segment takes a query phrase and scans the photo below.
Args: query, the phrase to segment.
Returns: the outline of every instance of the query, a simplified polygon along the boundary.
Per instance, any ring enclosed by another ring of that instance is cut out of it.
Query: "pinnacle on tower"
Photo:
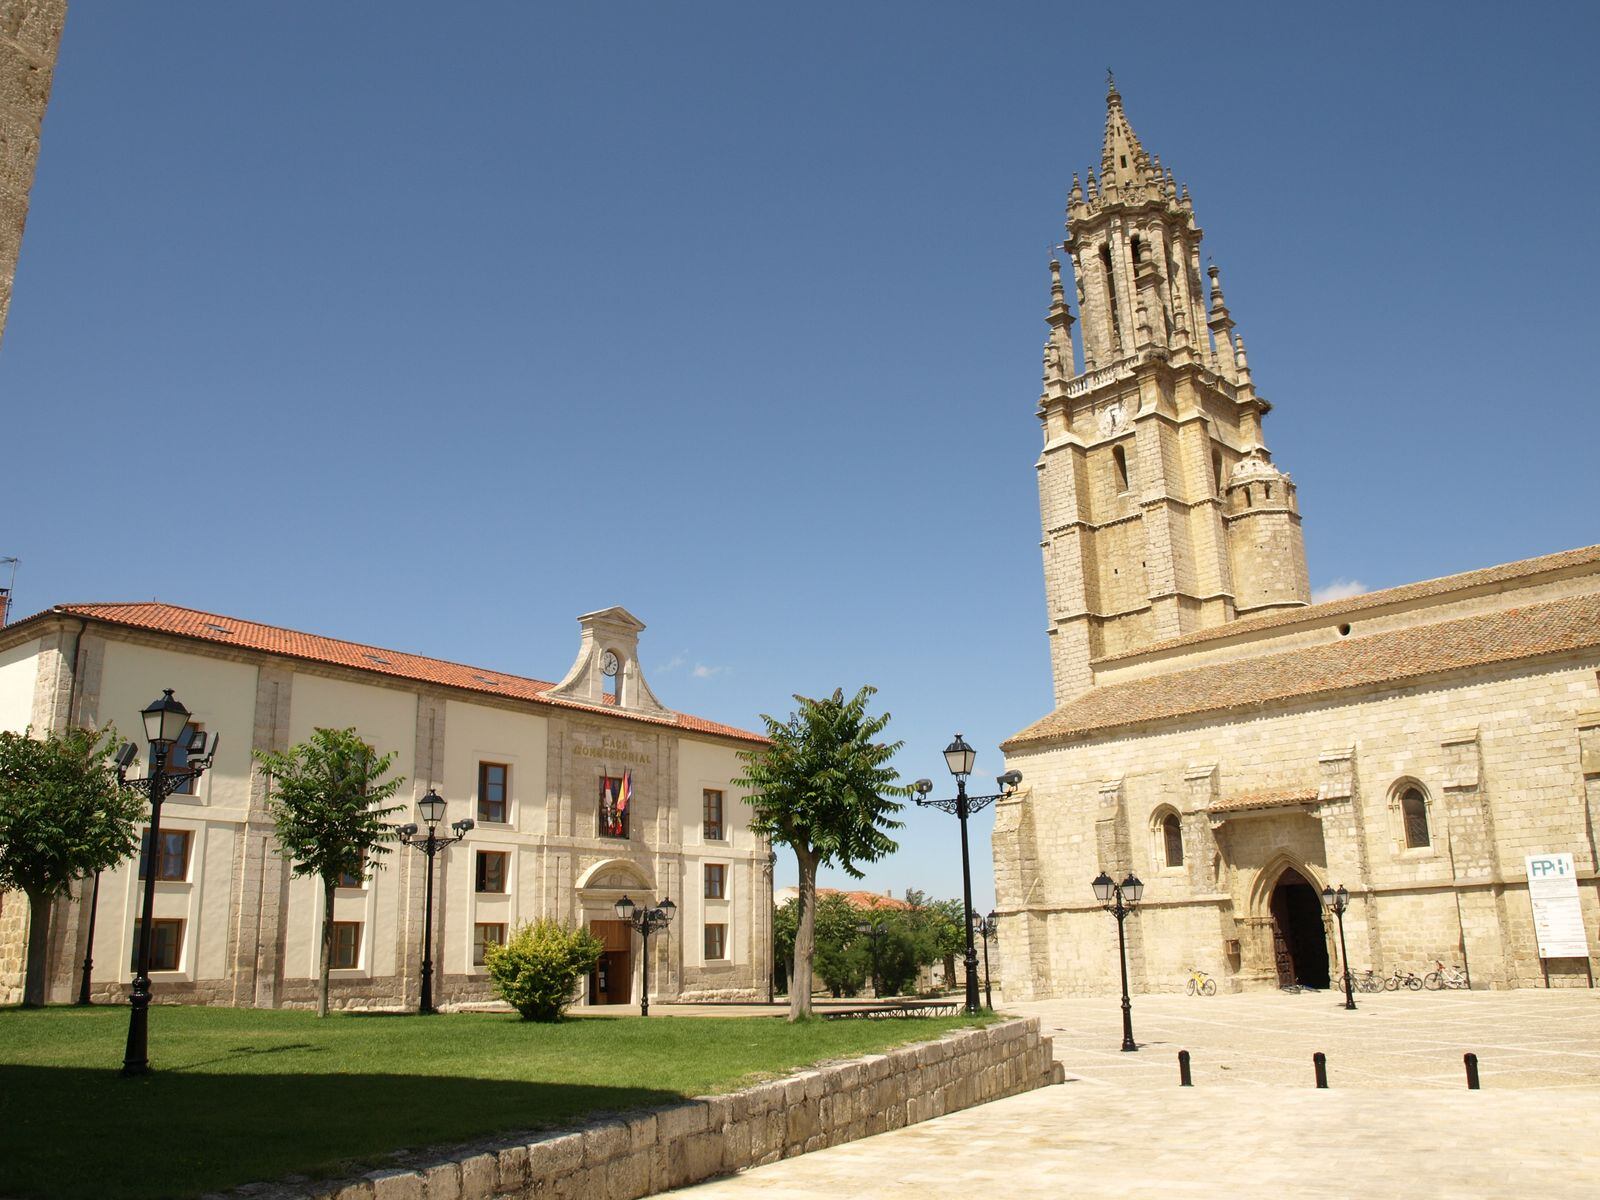
[[[1101,174],[1104,186],[1108,191],[1116,187],[1134,188],[1149,183],[1150,160],[1127,118],[1112,75],[1108,70],[1107,115],[1102,154]]]
[[[1075,205],[1082,204],[1084,199],[1084,195],[1082,187],[1080,183],[1078,174],[1075,172],[1072,178],[1072,185],[1069,194],[1069,203]]]

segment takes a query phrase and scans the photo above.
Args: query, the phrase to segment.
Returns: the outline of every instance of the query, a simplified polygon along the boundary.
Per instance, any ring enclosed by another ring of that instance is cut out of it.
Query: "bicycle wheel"
[[[1192,996],[1195,994],[1196,988],[1195,980],[1191,977],[1186,984],[1185,990],[1187,995]]]
[[[1383,979],[1383,990],[1388,991],[1397,991],[1400,984],[1400,979],[1396,976],[1391,976]]]
[[[1406,977],[1405,983],[1407,988],[1414,991],[1422,989],[1423,981],[1412,973]]]
[[[1217,990],[1215,981],[1211,979],[1206,979],[1202,985],[1200,990],[1202,995],[1207,997],[1214,996]]]
[[[1444,980],[1442,974],[1436,970],[1428,973],[1423,977],[1423,986],[1429,990],[1442,990],[1444,986]]]

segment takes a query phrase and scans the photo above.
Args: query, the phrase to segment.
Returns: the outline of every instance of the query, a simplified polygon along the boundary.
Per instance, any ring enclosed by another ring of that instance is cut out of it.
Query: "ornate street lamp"
[[[1320,893],[1323,905],[1335,914],[1338,926],[1345,1001],[1344,1007],[1348,1010],[1355,1010],[1357,1006],[1353,999],[1353,981],[1349,966],[1342,918],[1348,906],[1349,896],[1347,888],[1342,885],[1336,890],[1329,886],[1325,886]]]
[[[984,988],[986,1007],[993,1010],[989,965],[988,943],[998,935],[998,916],[992,909],[985,919],[974,917],[972,924],[975,932],[982,939],[983,947]]]
[[[432,953],[434,858],[447,847],[460,841],[475,827],[475,821],[469,818],[450,823],[454,836],[440,836],[437,830],[447,811],[447,803],[432,787],[418,802],[418,809],[426,828],[426,837],[419,837],[419,826],[412,822],[400,827],[401,844],[418,850],[426,856],[425,914],[419,1014],[434,1013],[431,976],[433,972]]]
[[[933,786],[929,779],[920,779],[914,785],[917,805],[935,807],[958,816],[960,824],[964,901],[966,1010],[974,1014],[980,1011],[976,952],[972,923],[974,912],[972,904],[967,822],[969,815],[1015,793],[1022,779],[1021,771],[1011,770],[997,777],[998,794],[969,796],[966,791],[966,780],[974,765],[976,753],[958,732],[953,741],[944,751],[947,766],[957,782],[957,796],[953,799],[934,800],[927,797]]]
[[[857,933],[867,937],[869,941],[874,999],[881,998],[881,989],[879,959],[879,940],[883,932],[881,923],[875,920],[870,922],[860,922],[855,927]]]
[[[1121,1050],[1127,1052],[1136,1051],[1138,1047],[1134,1042],[1131,1021],[1131,1002],[1129,996],[1124,927],[1125,919],[1141,901],[1144,885],[1131,871],[1119,885],[1102,870],[1091,884],[1096,900],[1115,917],[1117,924],[1122,993],[1123,1041]]]
[[[630,924],[641,934],[643,946],[640,1011],[642,1017],[648,1017],[649,993],[649,940],[652,933],[666,928],[672,922],[676,907],[669,897],[654,908],[638,909],[628,896],[624,896],[614,903],[614,911],[619,919]]]
[[[147,834],[142,912],[137,949],[136,972],[130,997],[130,1022],[122,1074],[137,1075],[148,1073],[148,1011],[151,1000],[150,961],[153,932],[153,907],[156,881],[159,871],[161,806],[181,782],[196,779],[212,765],[221,736],[212,733],[208,746],[206,733],[194,729],[185,743],[187,759],[181,766],[168,767],[169,758],[188,725],[190,713],[174,696],[173,689],[165,689],[162,696],[141,711],[150,753],[149,771],[143,778],[128,780],[126,773],[138,753],[131,743],[123,746],[116,756],[115,763],[119,785],[145,792],[150,800],[151,815]],[[86,957],[85,974],[93,963]]]

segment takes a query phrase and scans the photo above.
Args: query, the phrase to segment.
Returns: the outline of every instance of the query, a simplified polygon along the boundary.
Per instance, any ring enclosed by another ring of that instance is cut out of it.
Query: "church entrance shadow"
[[[1295,985],[1314,988],[1327,988],[1330,983],[1330,967],[1327,940],[1320,898],[1316,890],[1293,867],[1284,870],[1275,885],[1270,899],[1275,963],[1280,987]]]

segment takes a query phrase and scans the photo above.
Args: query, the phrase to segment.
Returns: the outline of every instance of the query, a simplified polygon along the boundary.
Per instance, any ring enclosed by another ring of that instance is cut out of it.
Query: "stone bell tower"
[[[1051,261],[1051,297],[1039,413],[1046,443],[1038,463],[1046,592],[1057,704],[1094,684],[1092,661],[1255,613],[1309,603],[1309,585],[1294,485],[1273,465],[1262,436],[1261,419],[1271,406],[1256,390],[1214,265],[1202,276],[1199,228],[1188,191],[1143,148],[1128,119],[1111,80],[1100,171],[1071,181],[1065,243],[1082,321],[1075,339],[1059,261]]]

